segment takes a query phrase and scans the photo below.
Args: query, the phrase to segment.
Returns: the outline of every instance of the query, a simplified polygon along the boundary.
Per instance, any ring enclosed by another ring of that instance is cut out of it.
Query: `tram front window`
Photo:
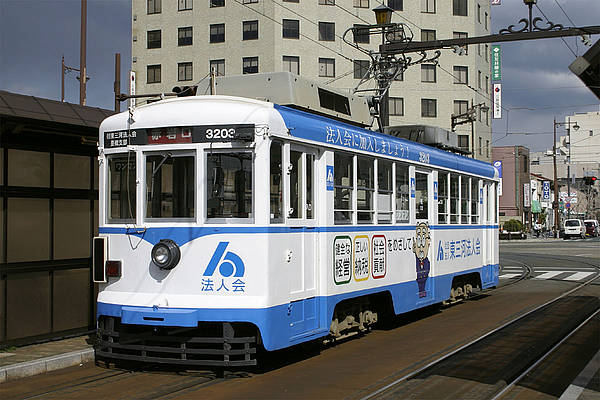
[[[146,156],[146,218],[193,218],[195,214],[195,208],[194,189],[195,185],[194,172],[194,155],[179,155],[168,151]]]
[[[109,222],[134,222],[136,215],[136,158],[135,153],[108,156],[108,216]]]
[[[213,153],[207,155],[207,218],[252,218],[252,153],[248,152],[230,152],[226,154],[222,153]]]

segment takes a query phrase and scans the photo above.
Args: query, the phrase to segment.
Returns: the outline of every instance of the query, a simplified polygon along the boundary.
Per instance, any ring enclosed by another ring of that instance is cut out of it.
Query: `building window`
[[[224,23],[222,24],[214,24],[210,25],[210,43],[220,43],[225,41],[225,25]]]
[[[482,139],[480,136],[478,139],[478,143],[479,155],[482,155],[483,153],[482,143]]]
[[[484,27],[487,31],[488,29],[488,14],[486,11],[484,14]]]
[[[482,75],[481,71],[478,71],[478,88],[481,89],[482,87]]]
[[[469,136],[467,135],[459,135],[457,136],[458,140],[458,147],[464,151],[468,151],[469,149]]]
[[[319,40],[322,41],[334,41],[335,39],[335,23],[331,22],[319,22]]]
[[[421,12],[426,13],[435,13],[436,11],[436,0],[421,0]]]
[[[152,14],[161,13],[161,0],[147,0],[147,12],[148,14]]]
[[[354,7],[357,8],[369,8],[369,0],[354,0]]]
[[[455,116],[459,115],[464,114],[467,112],[468,108],[468,101],[462,100],[454,100],[454,114]]]
[[[183,28],[178,28],[178,46],[185,46],[192,45],[193,41],[193,37],[192,33],[193,33],[192,27],[187,27]]]
[[[422,64],[421,67],[421,81],[424,82],[431,83],[435,83],[436,81],[436,65],[434,64]]]
[[[435,99],[421,99],[421,116],[424,117],[437,117],[437,100]]]
[[[403,9],[403,0],[388,0],[387,5],[393,10],[398,11],[402,11]]]
[[[367,28],[360,28],[360,25],[355,24],[354,27],[355,28],[354,33],[354,42],[357,43],[366,43],[366,44],[370,43],[370,38],[369,29]]]
[[[460,16],[466,16],[468,15],[468,11],[467,0],[453,0],[453,15]]]
[[[186,62],[182,63],[178,63],[178,81],[188,81],[193,79],[193,72],[192,63],[190,62]]]
[[[282,0],[285,2],[299,3],[299,0]]]
[[[428,41],[435,41],[436,39],[436,31],[434,30],[422,29],[421,32],[421,41],[425,42]]]
[[[453,67],[454,75],[454,83],[457,84],[463,84],[467,85],[468,83],[468,67],[466,66],[455,66]]]
[[[489,62],[489,45],[487,44],[485,44],[485,58],[486,62]]]
[[[404,103],[403,98],[395,97],[389,97],[389,115],[394,116],[403,116],[404,114]]]
[[[245,57],[242,59],[243,63],[243,74],[249,74],[258,73],[258,57]]]
[[[161,30],[153,30],[147,32],[147,47],[148,49],[161,48]]]
[[[179,11],[188,10],[192,10],[192,8],[193,0],[178,0],[178,9]]]
[[[366,60],[354,60],[354,79],[359,79],[368,78],[368,74],[370,67],[370,61]]]
[[[478,23],[481,23],[481,5],[479,4],[477,4],[477,15]]]
[[[242,3],[243,4],[247,4],[258,3],[258,0],[243,0]]]
[[[453,38],[456,39],[461,39],[466,38],[468,37],[468,33],[464,32],[453,32]],[[465,50],[465,55],[468,55],[468,45],[465,45],[461,47]]]
[[[485,89],[486,93],[489,93],[489,77],[487,76],[485,76]]]
[[[486,157],[489,157],[489,142],[490,144],[489,140],[486,140]]]
[[[258,39],[258,20],[253,20],[255,21],[244,21],[243,24],[243,36],[242,40],[251,40]]]
[[[335,77],[335,59],[329,58],[319,58],[319,76],[322,77]]]
[[[297,56],[283,56],[283,71],[285,71],[293,73],[293,74],[300,75],[300,64],[299,57]]]
[[[209,65],[209,67],[211,71],[214,69],[217,76],[224,76],[225,74],[225,60],[223,59],[218,59],[216,60],[210,60]]]
[[[299,39],[299,20],[283,19],[283,25],[282,23],[283,31],[283,38],[288,38]]]
[[[225,0],[210,0],[210,6],[211,8],[216,7],[224,7],[225,5]]]
[[[147,68],[147,82],[148,84],[153,83],[160,83],[161,81],[161,65],[148,65]]]
[[[318,4],[321,5],[335,5],[335,0],[319,0]]]

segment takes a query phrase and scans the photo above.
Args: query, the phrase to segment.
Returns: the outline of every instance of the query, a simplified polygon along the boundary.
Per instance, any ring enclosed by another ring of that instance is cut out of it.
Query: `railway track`
[[[395,398],[445,398],[447,397],[431,397],[442,387],[449,398],[490,399],[500,399],[516,386],[537,366],[549,356],[562,344],[600,313],[600,298],[592,296],[579,296],[575,295],[600,279],[600,268],[596,263],[580,262],[596,269],[596,273],[584,282],[537,307],[507,322],[493,330],[434,360],[423,366],[363,395],[360,400]],[[524,268],[524,273],[518,278],[494,290],[499,290],[530,277],[534,267],[514,259]],[[510,357],[494,360],[494,355],[506,353],[509,348],[513,350]],[[539,258],[565,260],[561,256],[535,255]],[[497,369],[489,367],[494,361],[498,362]],[[548,337],[547,333],[553,329],[555,334]],[[499,365],[503,360],[506,365]],[[480,357],[483,353],[488,357]]]

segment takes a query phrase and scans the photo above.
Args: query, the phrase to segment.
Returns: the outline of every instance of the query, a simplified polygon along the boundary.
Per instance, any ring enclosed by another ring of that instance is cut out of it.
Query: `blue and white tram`
[[[246,98],[223,96],[192,96],[159,101],[108,118],[100,126],[100,236],[94,239],[94,280],[99,283],[97,357],[199,365],[250,365],[256,363],[255,350],[260,345],[270,351],[329,336],[335,338],[353,330],[365,330],[388,310],[398,314],[457,297],[476,287],[483,289],[498,285],[497,173],[489,164],[291,108]]]

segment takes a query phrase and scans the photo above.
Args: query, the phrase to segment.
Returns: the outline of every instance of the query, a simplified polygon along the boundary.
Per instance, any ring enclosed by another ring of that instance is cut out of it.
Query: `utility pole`
[[[115,56],[115,78],[114,85],[115,103],[114,108],[117,113],[120,112],[120,101],[118,97],[118,96],[121,92],[120,77],[120,66],[121,62],[120,57],[120,53],[116,53]]]
[[[87,0],[81,0],[81,24],[80,47],[80,105],[86,106],[86,83],[87,79],[86,60],[86,41],[87,19]]]
[[[553,159],[554,181],[554,202],[553,206],[554,212],[554,234],[557,239],[559,236],[559,226],[560,228],[559,219],[559,206],[558,195],[559,190],[557,178],[557,174],[556,151],[556,118],[554,118],[554,130],[553,153]]]
[[[567,154],[567,196],[569,200],[569,205],[570,205],[567,209],[567,218],[570,218],[570,212],[572,204],[571,200],[570,183],[571,178],[570,167],[570,151],[571,147],[570,128],[570,117],[568,117],[566,130],[567,128],[567,135],[568,139],[567,148],[568,153]]]

